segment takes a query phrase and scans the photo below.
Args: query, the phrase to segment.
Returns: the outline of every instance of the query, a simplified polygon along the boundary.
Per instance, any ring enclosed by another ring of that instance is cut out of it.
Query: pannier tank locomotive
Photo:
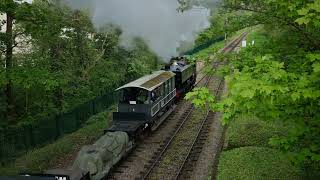
[[[155,130],[161,123],[173,110],[175,106],[175,102],[194,87],[196,82],[196,65],[189,63],[186,57],[175,57],[170,60],[170,64],[166,64],[160,71],[156,71],[151,74],[147,75],[127,84],[124,85],[116,90],[120,95],[120,99],[118,105],[118,111],[113,113],[113,125],[105,132],[111,132],[120,131],[128,133],[129,137],[133,139],[146,130]]]

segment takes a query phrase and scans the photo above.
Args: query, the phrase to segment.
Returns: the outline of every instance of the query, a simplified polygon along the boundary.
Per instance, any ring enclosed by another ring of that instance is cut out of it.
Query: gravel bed
[[[213,119],[209,129],[209,133],[207,135],[207,139],[202,147],[202,150],[198,159],[196,163],[194,166],[192,174],[191,179],[208,179],[210,176],[212,172],[212,165],[214,161],[216,155],[220,148],[219,144],[222,137],[223,132],[223,128],[220,120],[221,114],[219,113],[214,113]],[[214,94],[221,80],[221,78],[214,76],[213,76],[211,81],[209,84],[208,89],[209,87],[211,93]]]
[[[144,166],[147,165],[149,160],[151,160],[152,156],[156,153],[167,137],[169,137],[171,132],[175,129],[177,124],[179,121],[179,117],[183,114],[183,110],[187,108],[189,104],[184,101],[178,105],[176,109],[182,109],[179,111],[173,112],[168,118],[153,134],[141,141],[138,145],[128,157],[124,159],[122,163],[120,163],[118,167],[116,167],[109,177],[109,179],[119,179],[117,180],[134,179],[140,176],[140,172],[144,172]]]
[[[204,117],[205,112],[200,110],[195,110],[192,114],[191,119],[188,121],[186,123],[169,147],[169,148],[163,156],[157,167],[153,171],[149,178],[152,179],[174,179],[177,173],[188,152],[193,141],[196,136],[201,123]],[[204,146],[203,153],[201,153],[200,157],[195,166],[195,172],[194,179],[201,179],[205,178],[208,174],[210,167],[212,163],[207,156],[201,154],[210,154],[215,150],[209,147],[212,147],[212,141],[218,141],[214,138],[221,139],[221,131],[217,130],[221,127],[219,119],[215,115],[214,119],[209,131],[208,138],[209,139]],[[215,92],[219,85],[221,80],[220,78],[213,76],[208,86],[211,92]]]
[[[175,176],[188,151],[196,135],[197,131],[198,130],[202,120],[204,116],[204,112],[200,110],[195,110],[192,114],[191,118],[190,118],[182,128],[175,138],[159,163],[157,167],[150,176],[150,179],[173,179]]]

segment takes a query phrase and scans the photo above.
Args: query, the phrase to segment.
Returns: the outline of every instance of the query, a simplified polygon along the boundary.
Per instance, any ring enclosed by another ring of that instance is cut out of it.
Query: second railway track
[[[150,136],[137,145],[136,149],[121,163],[112,171],[106,179],[188,179],[193,171],[193,167],[201,152],[202,146],[207,139],[207,135],[210,125],[212,124],[214,113],[210,111],[204,112],[205,116],[202,118],[195,120],[191,120],[195,109],[189,102],[182,101],[177,104],[177,111],[173,112],[159,129]],[[245,37],[246,33],[243,33],[240,37],[228,44],[223,50],[223,52],[231,52],[241,41]],[[219,79],[214,91],[217,97],[218,96],[223,84],[223,80]],[[205,75],[199,80],[197,84],[201,84],[202,80],[206,80],[204,86],[208,85],[212,77],[211,75]],[[213,68],[218,68],[219,63],[215,63]],[[166,157],[171,154],[171,159]],[[170,166],[166,166],[169,162]]]
[[[192,144],[189,149],[187,154],[184,158],[183,162],[180,166],[174,178],[175,179],[190,179],[192,175],[193,169],[197,162],[202,151],[203,146],[206,142],[208,140],[208,136],[210,127],[212,124],[214,119],[215,113],[209,110],[208,109],[203,119],[194,139],[193,138]],[[214,91],[215,97],[219,97],[219,95],[222,89],[223,85],[223,81],[224,80],[220,79],[216,88]]]
[[[177,173],[185,162],[187,156],[188,157],[190,153],[194,143],[197,138],[199,134],[199,130],[203,129],[204,121],[197,117],[201,114],[195,112],[194,108],[185,116],[183,121],[170,138],[158,156],[154,158],[153,162],[148,166],[146,172],[136,179],[174,179],[179,176]],[[211,79],[210,75],[206,80],[205,86],[207,86]]]

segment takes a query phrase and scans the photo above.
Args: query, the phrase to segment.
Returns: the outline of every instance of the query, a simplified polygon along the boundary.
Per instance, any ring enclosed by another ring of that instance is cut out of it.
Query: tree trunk
[[[77,50],[79,61],[78,60],[79,66],[77,69],[77,76],[82,77],[83,75],[83,71],[85,68],[85,59],[84,55],[85,51],[83,49],[83,44],[82,33],[80,20],[81,16],[81,12],[78,10],[77,9],[74,13],[74,18],[73,20],[75,24],[74,25],[76,36],[76,40],[75,38]]]
[[[52,73],[59,73],[62,71],[62,67],[59,61],[60,61],[60,56],[61,51],[60,46],[60,42],[56,42],[51,45],[50,51],[50,55],[52,59],[51,65],[51,69]],[[53,92],[53,102],[56,108],[61,112],[63,108],[63,92],[61,87],[57,87]]]
[[[13,16],[9,13],[7,13],[6,30],[6,64],[5,62],[6,68],[6,76],[7,80],[6,89],[5,94],[6,92],[7,106],[7,117],[9,120],[13,119],[13,118],[15,114],[14,97],[13,94],[13,87],[11,78],[11,74],[10,76],[13,66],[13,59],[12,61],[13,53]]]

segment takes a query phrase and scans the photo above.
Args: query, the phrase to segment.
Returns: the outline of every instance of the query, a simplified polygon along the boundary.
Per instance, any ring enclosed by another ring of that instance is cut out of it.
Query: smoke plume
[[[200,7],[196,7],[182,13],[176,10],[179,6],[176,0],[66,0],[71,7],[77,9],[89,9],[91,13],[93,23],[94,23],[97,29],[108,24],[114,24],[120,27],[123,31],[121,44],[126,47],[130,47],[130,40],[135,37],[139,37],[143,39],[153,51],[161,57],[165,59],[178,55],[177,49],[193,44],[198,33],[210,25],[208,18],[210,14],[210,10]]]

